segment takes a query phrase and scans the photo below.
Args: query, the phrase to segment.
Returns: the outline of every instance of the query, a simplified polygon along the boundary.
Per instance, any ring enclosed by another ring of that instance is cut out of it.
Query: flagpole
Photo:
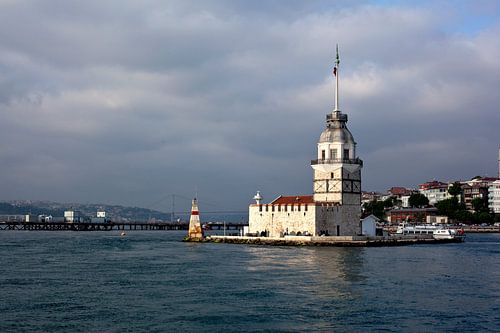
[[[338,43],[336,46],[336,54],[335,69],[336,67],[335,74],[336,81],[335,84],[335,110],[333,111],[339,111],[339,67],[339,62]]]

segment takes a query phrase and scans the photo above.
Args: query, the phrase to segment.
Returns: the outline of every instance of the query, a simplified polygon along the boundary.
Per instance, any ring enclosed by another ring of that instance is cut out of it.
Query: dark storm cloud
[[[341,108],[350,115],[349,125],[357,141],[360,157],[365,160],[364,189],[381,190],[394,185],[414,185],[432,178],[453,179],[495,173],[500,119],[497,109],[500,53],[498,7],[482,1],[471,15],[466,6],[451,7],[445,2],[432,2],[419,6],[379,5],[375,2],[291,1],[250,2],[246,1],[150,1],[136,2],[0,1],[0,181],[4,189],[1,199],[24,198],[118,203],[145,206],[170,192],[189,196],[196,192],[222,209],[244,208],[255,191],[260,188],[268,200],[279,193],[310,193],[312,188],[309,160],[315,156],[316,143],[333,101],[331,71],[335,42],[341,44]]]

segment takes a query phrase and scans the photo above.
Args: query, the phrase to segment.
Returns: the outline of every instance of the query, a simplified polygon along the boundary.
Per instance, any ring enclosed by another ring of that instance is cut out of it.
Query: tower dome
[[[352,144],[356,144],[351,133],[350,132],[347,128],[326,128],[321,134],[319,141],[319,143],[335,143]]]
[[[350,144],[355,145],[356,143],[351,133],[348,129],[346,125],[347,119],[347,115],[342,113],[339,111],[335,111],[326,116],[326,127],[324,131],[320,135],[319,143],[333,143]]]

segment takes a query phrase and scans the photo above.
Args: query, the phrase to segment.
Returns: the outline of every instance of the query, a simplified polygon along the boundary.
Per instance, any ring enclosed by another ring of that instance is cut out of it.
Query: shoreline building
[[[500,179],[491,183],[489,187],[488,204],[488,206],[491,212],[495,214],[500,214]]]
[[[434,205],[438,202],[452,197],[448,192],[449,188],[452,184],[442,182],[434,180],[419,185],[419,192],[426,197],[429,201],[429,205]]]
[[[488,206],[491,212],[495,213],[496,214],[500,214],[500,149],[499,147],[498,158],[499,165],[498,174],[498,179],[490,184],[488,190]]]
[[[75,223],[83,222],[84,220],[83,214],[79,211],[75,210],[67,210],[69,211],[64,211],[64,222]]]
[[[339,108],[339,56],[337,47],[335,66],[333,72],[335,79],[335,106],[333,111],[326,116],[326,129],[321,133],[317,147],[317,157],[310,162],[313,169],[313,195],[280,196],[268,204],[261,204],[262,197],[259,192],[254,198],[257,203],[249,205],[249,233],[275,237],[280,237],[286,235],[312,235],[351,236],[361,233],[360,219],[361,215],[361,169],[364,163],[356,156],[356,143],[346,124],[348,120],[347,114],[342,113]]]

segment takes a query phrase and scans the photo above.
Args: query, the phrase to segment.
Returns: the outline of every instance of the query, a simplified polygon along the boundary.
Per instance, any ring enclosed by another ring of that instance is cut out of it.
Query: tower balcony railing
[[[347,122],[347,115],[340,112],[336,113],[328,114],[326,116],[326,120],[329,121],[337,120],[345,122]]]
[[[341,163],[346,164],[358,164],[362,166],[363,166],[363,162],[362,160],[358,158],[353,158],[355,159],[321,159],[311,160],[311,165],[326,164],[337,164]]]

